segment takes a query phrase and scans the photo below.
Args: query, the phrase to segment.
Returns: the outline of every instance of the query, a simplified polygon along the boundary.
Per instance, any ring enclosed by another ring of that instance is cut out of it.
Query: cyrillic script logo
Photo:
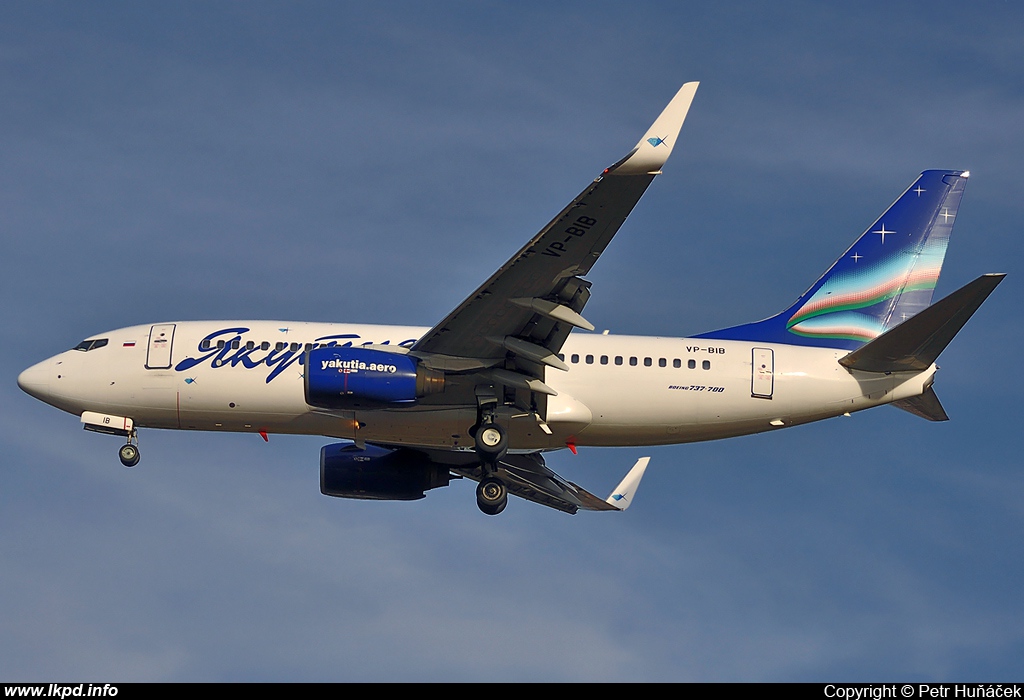
[[[299,345],[294,351],[291,344],[279,350],[272,346],[266,350],[261,349],[261,339],[256,339],[253,347],[247,349],[244,335],[249,332],[250,328],[238,327],[213,331],[199,342],[196,356],[186,357],[174,367],[174,371],[183,372],[205,363],[209,363],[210,368],[237,367],[252,370],[265,367],[270,370],[265,381],[269,383],[292,365],[304,363],[305,345]],[[414,338],[395,343],[388,339],[380,341],[364,340],[357,334],[337,334],[318,337],[312,342],[312,348],[325,347],[357,347],[363,345],[393,345],[408,347],[417,342]],[[365,367],[349,368],[392,373],[397,372],[397,367],[377,363],[375,371],[368,363]]]

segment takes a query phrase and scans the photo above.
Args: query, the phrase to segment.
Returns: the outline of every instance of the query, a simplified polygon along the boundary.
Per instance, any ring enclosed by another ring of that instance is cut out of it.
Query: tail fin
[[[791,307],[768,319],[699,335],[700,338],[742,340],[855,349],[928,307],[941,270],[949,238],[969,173],[955,170],[929,170],[922,173],[911,185]]]

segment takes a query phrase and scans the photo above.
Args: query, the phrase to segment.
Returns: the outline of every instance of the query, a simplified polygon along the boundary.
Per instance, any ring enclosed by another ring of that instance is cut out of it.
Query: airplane
[[[321,435],[342,440],[320,450],[320,485],[325,496],[413,501],[459,477],[477,481],[477,506],[487,515],[502,513],[511,494],[573,515],[579,510],[623,511],[631,504],[650,458],[642,456],[605,500],[554,473],[545,463],[544,452],[588,446],[647,446],[711,440],[781,429],[889,404],[931,421],[948,420],[933,388],[937,357],[1005,276],[985,274],[934,304],[930,304],[969,173],[956,170],[925,170],[791,306],[767,319],[684,338],[623,336],[600,333],[581,314],[591,294],[587,275],[672,152],[699,83],[685,83],[632,150],[601,173],[546,226],[438,324],[428,328],[335,323],[232,321],[163,322],[103,332],[21,372],[17,383],[29,395],[79,417],[84,429],[125,438],[118,457],[129,468],[139,463],[138,428],[235,432]]]

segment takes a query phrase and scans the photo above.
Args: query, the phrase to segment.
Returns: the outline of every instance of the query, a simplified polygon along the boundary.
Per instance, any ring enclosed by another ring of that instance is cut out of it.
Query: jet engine
[[[449,485],[450,473],[447,466],[431,461],[427,456],[409,449],[392,450],[370,445],[361,448],[352,443],[344,442],[327,445],[322,448],[320,472],[321,491],[324,495],[347,498],[379,500],[415,500],[425,497],[426,490]]]
[[[444,373],[422,367],[415,358],[401,354],[363,348],[341,347],[314,348],[307,353],[305,369],[305,398],[308,405],[331,409],[344,409],[398,405],[411,405],[423,396],[444,391]]]

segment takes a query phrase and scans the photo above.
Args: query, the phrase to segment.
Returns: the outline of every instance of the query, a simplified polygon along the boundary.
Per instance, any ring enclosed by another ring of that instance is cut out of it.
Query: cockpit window
[[[108,343],[108,339],[104,338],[102,339],[96,339],[84,340],[72,349],[85,352],[106,346]]]

